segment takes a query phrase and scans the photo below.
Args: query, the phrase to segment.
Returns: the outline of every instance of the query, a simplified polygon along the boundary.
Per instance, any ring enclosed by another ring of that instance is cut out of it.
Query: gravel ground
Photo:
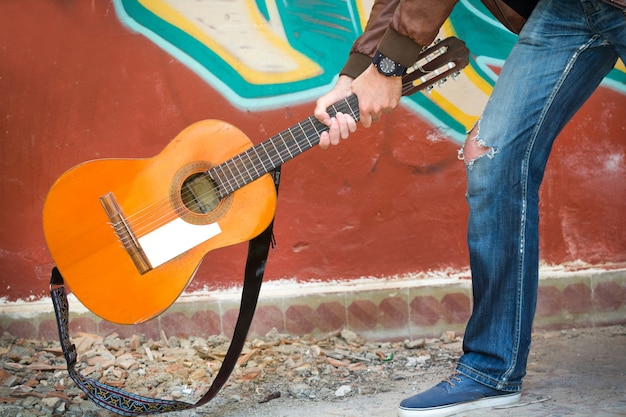
[[[366,343],[356,334],[345,330],[340,333],[308,338],[294,338],[271,331],[264,339],[249,340],[227,384],[213,401],[201,408],[165,415],[169,417],[233,416],[285,417],[306,414],[317,416],[394,416],[397,405],[401,399],[438,382],[450,374],[461,352],[462,339],[449,331],[439,338],[389,343]],[[626,326],[606,327],[535,333],[521,407],[496,411],[492,415],[515,416],[582,416],[593,415],[626,416],[626,397],[623,387],[626,382]],[[205,393],[216,374],[228,346],[228,339],[221,337],[183,339],[162,335],[160,340],[146,340],[140,336],[124,339],[111,335],[105,338],[89,334],[78,334],[71,337],[79,352],[80,372],[84,375],[140,395],[194,402]],[[0,339],[0,417],[69,416],[111,417],[115,415],[100,408],[87,399],[68,376],[58,342],[16,339],[5,333]],[[467,414],[467,416],[486,415],[482,411]]]

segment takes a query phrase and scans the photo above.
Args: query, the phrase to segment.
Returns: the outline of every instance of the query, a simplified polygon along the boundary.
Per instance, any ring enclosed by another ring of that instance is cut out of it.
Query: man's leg
[[[470,209],[468,236],[473,284],[474,308],[465,333],[464,354],[457,368],[458,373],[430,390],[402,401],[399,416],[443,416],[482,407],[507,404],[518,400],[528,355],[537,294],[538,276],[538,191],[553,141],[565,124],[588,98],[615,63],[617,55],[614,49],[588,25],[585,14],[611,14],[616,19],[620,16],[604,9],[603,3],[592,0],[542,0],[528,22],[504,66],[482,118],[470,133],[462,152],[467,168],[468,183],[467,198]],[[602,5],[591,9],[589,3]]]

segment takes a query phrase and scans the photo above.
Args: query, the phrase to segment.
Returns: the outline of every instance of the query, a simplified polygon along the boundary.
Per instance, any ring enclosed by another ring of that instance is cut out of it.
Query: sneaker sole
[[[450,416],[458,413],[482,408],[503,406],[517,403],[521,397],[521,393],[510,393],[512,394],[500,395],[491,397],[487,397],[477,400],[469,402],[454,404],[433,408],[429,408],[419,409],[398,407],[398,417],[441,417]]]

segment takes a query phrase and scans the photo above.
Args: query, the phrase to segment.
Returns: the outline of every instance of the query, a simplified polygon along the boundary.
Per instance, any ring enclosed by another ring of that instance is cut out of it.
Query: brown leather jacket
[[[423,45],[430,45],[436,37],[441,27],[452,11],[458,0],[376,0],[371,11],[368,22],[362,35],[357,38],[352,47],[348,61],[340,73],[355,78],[370,65],[373,56],[376,50],[407,67],[415,63]],[[486,7],[510,30],[518,34],[526,19],[501,0],[482,0]],[[521,1],[525,10],[519,10],[527,17],[537,1]]]

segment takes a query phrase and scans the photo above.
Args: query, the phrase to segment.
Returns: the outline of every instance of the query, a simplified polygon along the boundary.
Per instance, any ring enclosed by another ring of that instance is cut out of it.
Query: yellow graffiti
[[[361,28],[364,29],[366,25],[369,18],[369,15],[373,6],[374,0],[362,0],[356,2],[357,6],[357,10],[360,22]]]
[[[429,99],[446,113],[463,125],[467,131],[475,122],[481,114],[491,93],[492,87],[475,71],[470,64],[454,80],[446,83],[439,87],[434,89],[427,93]],[[444,38],[458,35],[448,19],[440,30],[439,37]]]
[[[261,15],[252,0],[230,2],[187,2],[172,0],[138,0],[142,5],[163,20],[192,36],[221,58],[251,84],[266,84],[289,83],[319,75],[322,71],[321,67],[304,55],[293,49],[286,40],[273,32]]]

